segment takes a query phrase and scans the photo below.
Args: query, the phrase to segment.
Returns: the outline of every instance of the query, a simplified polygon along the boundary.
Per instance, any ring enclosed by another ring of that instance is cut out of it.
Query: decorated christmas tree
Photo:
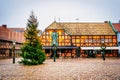
[[[46,59],[45,52],[43,52],[42,47],[41,40],[38,34],[40,33],[40,30],[37,29],[38,25],[37,19],[34,15],[33,12],[32,12],[28,20],[28,21],[25,33],[25,37],[26,41],[23,45],[21,49],[22,50],[22,54],[21,55],[23,59],[22,59],[20,63],[22,63],[26,65],[33,65],[42,64],[45,60]]]

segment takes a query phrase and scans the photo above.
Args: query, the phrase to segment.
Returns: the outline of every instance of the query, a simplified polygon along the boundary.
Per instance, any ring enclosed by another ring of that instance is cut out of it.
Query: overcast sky
[[[26,27],[27,19],[28,19],[32,9],[37,17],[39,24],[39,29],[41,29],[43,30],[48,26],[55,20],[59,22],[78,22],[77,18],[79,18],[79,22],[103,22],[107,20],[109,20],[112,22],[118,22],[120,19],[120,0],[0,0],[0,25],[5,24],[9,26],[7,27],[20,27],[24,28]]]

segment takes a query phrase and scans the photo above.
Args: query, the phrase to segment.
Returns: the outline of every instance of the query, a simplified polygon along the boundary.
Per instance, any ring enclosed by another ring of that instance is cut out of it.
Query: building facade
[[[7,25],[4,25],[0,26],[0,59],[2,59],[8,57],[12,57],[13,53],[12,49],[13,45],[13,42],[17,43],[15,45],[15,53],[21,53],[21,52],[20,48],[25,39],[24,38],[24,28],[7,28]]]
[[[112,26],[114,27],[114,31],[115,31],[117,35],[118,47],[119,48],[118,51],[119,57],[120,55],[120,22],[118,23],[113,23]]]
[[[69,22],[71,23],[65,22],[58,22],[54,21],[51,25],[48,26],[42,34],[41,36],[43,47],[47,56],[52,58],[53,52],[51,48],[52,37],[51,36],[53,32],[57,32],[58,36],[58,40],[57,38],[58,43],[57,50],[57,54],[58,56],[69,57],[90,57],[88,56],[96,57],[101,56],[101,46],[103,43],[106,47],[106,51],[105,49],[106,56],[118,56],[118,49],[117,38],[116,34],[113,29],[109,22],[99,23],[75,23]],[[93,55],[94,54],[96,55]]]

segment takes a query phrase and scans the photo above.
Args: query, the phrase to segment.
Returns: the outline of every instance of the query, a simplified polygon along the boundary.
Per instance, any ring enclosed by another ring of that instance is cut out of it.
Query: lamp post
[[[13,63],[15,63],[15,44],[16,44],[14,40],[13,42]]]
[[[56,53],[57,47],[54,43],[52,47],[52,48],[54,52],[54,62],[56,62]]]
[[[102,52],[101,52],[103,60],[105,60],[105,51],[106,47],[104,43],[105,43],[104,39],[101,40],[102,45],[101,46]]]
[[[54,52],[54,62],[56,62],[56,52],[58,44],[57,40],[58,36],[59,35],[55,32],[53,32],[52,35],[52,49]]]
[[[104,39],[101,40],[102,46],[101,44],[101,49],[104,50],[106,49],[106,47],[104,43],[105,43]]]

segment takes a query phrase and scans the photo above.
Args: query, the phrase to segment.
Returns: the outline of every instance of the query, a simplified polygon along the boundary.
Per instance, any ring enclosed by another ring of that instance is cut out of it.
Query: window
[[[72,36],[72,38],[75,38],[75,36]]]
[[[87,39],[85,39],[85,43],[88,43],[90,41]]]
[[[105,39],[105,43],[108,43],[110,41],[107,39]]]
[[[92,38],[92,36],[89,36],[89,38]]]
[[[111,43],[112,41],[112,39],[110,39],[107,41]]]
[[[80,43],[80,40],[78,39],[76,39],[76,43]]]
[[[117,43],[116,39],[113,39],[114,44],[116,41]]]
[[[101,38],[104,38],[104,36],[101,36]]]
[[[75,39],[72,39],[72,42],[75,43]]]
[[[66,39],[69,37],[65,36],[65,40]]]
[[[92,39],[89,39],[89,43],[92,43]]]

